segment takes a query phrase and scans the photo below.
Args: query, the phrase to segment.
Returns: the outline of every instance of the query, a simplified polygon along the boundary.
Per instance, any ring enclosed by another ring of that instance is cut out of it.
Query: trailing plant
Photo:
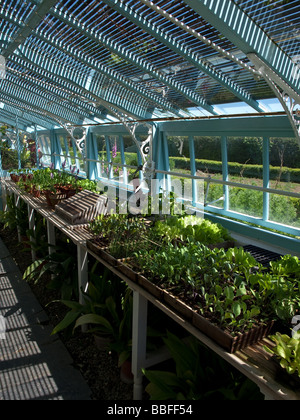
[[[275,343],[275,347],[271,348],[264,346],[265,350],[274,355],[279,359],[281,367],[286,370],[289,375],[296,374],[300,377],[300,333],[298,330],[293,337],[289,337],[288,335],[277,332],[276,334],[271,336],[270,339]]]
[[[150,396],[150,400],[222,400],[261,399],[262,397],[257,387],[236,370],[232,368],[222,359],[209,350],[193,337],[189,337],[189,342],[185,341],[175,335],[168,332],[164,341],[173,359],[175,366],[173,370],[167,371],[162,371],[144,370],[143,372],[150,383],[146,387],[146,391]]]

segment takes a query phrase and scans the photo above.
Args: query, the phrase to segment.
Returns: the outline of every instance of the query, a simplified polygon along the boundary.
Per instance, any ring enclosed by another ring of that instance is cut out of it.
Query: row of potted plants
[[[96,190],[96,183],[87,179],[78,179],[78,169],[77,172],[75,167],[70,167],[70,172],[65,171],[65,164],[63,164],[63,170],[54,170],[53,165],[50,167],[32,171],[26,171],[22,170],[16,171],[10,174],[12,180],[18,184],[20,188],[37,198],[45,195],[48,205],[52,207],[63,199],[68,198],[85,189],[88,189],[95,192]]]
[[[264,267],[242,248],[233,247],[226,249],[212,246],[222,243],[228,246],[233,245],[230,236],[224,228],[194,216],[171,218],[150,224],[141,219],[133,219],[116,215],[107,217],[103,216],[93,222],[90,228],[96,237],[87,244],[90,250],[108,261],[133,281],[139,282],[146,289],[175,308],[199,329],[208,335],[229,351],[233,352],[258,340],[271,332],[276,320],[289,326],[294,315],[299,313],[300,305],[299,287],[300,279],[300,265],[298,257],[284,256],[277,262],[272,262],[268,268]],[[199,238],[204,239],[201,244]]]

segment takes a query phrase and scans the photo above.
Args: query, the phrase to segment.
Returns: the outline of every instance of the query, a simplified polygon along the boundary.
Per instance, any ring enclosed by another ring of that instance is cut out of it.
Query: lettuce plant
[[[280,364],[282,368],[286,370],[288,374],[297,374],[300,378],[300,333],[298,330],[293,337],[289,337],[288,335],[277,332],[276,335],[270,336],[271,340],[275,343],[275,347],[271,348],[264,346],[265,350],[274,355],[280,360]]]
[[[166,242],[173,241],[171,240],[179,239],[184,241],[191,240],[205,244],[217,244],[231,239],[231,238],[227,230],[219,224],[210,222],[209,220],[200,218],[195,216],[187,216],[179,218],[175,217],[167,218],[166,220],[157,222],[154,228],[158,235],[162,236]]]

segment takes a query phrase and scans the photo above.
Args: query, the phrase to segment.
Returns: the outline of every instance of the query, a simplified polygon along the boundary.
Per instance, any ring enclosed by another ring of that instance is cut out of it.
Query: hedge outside
[[[229,174],[234,175],[239,175],[244,177],[253,178],[263,179],[263,165],[256,165],[242,164],[234,162],[228,163],[228,168]],[[296,169],[285,167],[282,168],[278,167],[274,167],[270,166],[270,180],[277,180],[281,172],[280,180],[284,182],[291,182],[300,183],[300,169]],[[205,173],[222,173],[222,162],[216,161],[195,159],[196,169],[201,171]],[[170,170],[180,169],[185,170],[190,170],[190,160],[185,158],[179,157],[169,157],[170,166]]]

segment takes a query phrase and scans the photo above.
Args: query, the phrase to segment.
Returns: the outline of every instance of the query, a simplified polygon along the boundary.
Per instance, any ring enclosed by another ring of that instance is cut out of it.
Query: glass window
[[[50,166],[51,164],[51,144],[49,136],[43,135],[39,135],[38,137],[38,141],[40,160],[40,164],[44,166]]]
[[[222,180],[223,177],[222,172],[222,161],[221,142],[221,138],[217,136],[194,136],[195,163],[196,175],[201,177]],[[223,200],[224,190],[223,185],[205,181],[204,186],[205,202],[214,207],[223,208]],[[203,198],[203,193],[199,193],[199,190],[203,191],[203,181],[197,179],[197,188],[198,190],[197,195]],[[201,202],[198,197],[196,201]]]
[[[228,180],[236,183],[249,185],[263,187],[263,139],[254,137],[228,137],[227,141],[228,153]],[[263,218],[263,192],[241,187],[229,187],[229,209],[233,211],[251,216]]]
[[[293,193],[300,193],[300,148],[296,138],[270,138],[270,152],[269,156],[270,162],[270,188]],[[300,227],[300,199],[295,197],[290,197],[277,194],[270,194],[270,206],[269,220],[275,222],[297,227]]]

